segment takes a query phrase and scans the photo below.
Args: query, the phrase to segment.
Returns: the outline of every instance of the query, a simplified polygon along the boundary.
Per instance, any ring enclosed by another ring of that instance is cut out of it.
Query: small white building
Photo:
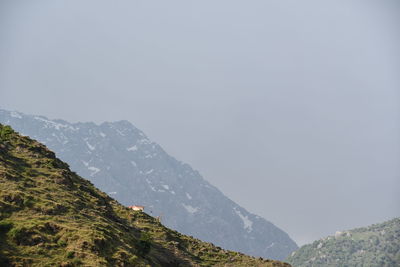
[[[135,211],[144,211],[144,206],[132,205],[134,206],[131,206],[127,207]]]

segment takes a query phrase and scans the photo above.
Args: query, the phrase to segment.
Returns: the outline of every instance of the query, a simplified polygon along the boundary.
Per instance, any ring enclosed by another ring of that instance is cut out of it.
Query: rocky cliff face
[[[147,213],[153,216],[160,216],[163,224],[184,233],[215,244],[227,249],[239,251],[247,254],[275,259],[282,259],[298,248],[290,238],[287,234],[265,219],[250,213],[225,196],[188,165],[177,160],[168,154],[157,144],[148,139],[144,133],[126,121],[108,122],[97,125],[93,123],[71,123],[61,120],[50,120],[41,116],[33,116],[15,112],[0,110],[0,123],[11,125],[18,131],[43,143],[56,153],[58,157],[65,161],[80,175],[87,178],[96,186],[125,205],[143,205]]]

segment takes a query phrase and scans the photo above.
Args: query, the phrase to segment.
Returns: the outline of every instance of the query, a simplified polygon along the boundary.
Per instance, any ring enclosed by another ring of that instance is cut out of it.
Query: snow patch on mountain
[[[182,203],[182,205],[187,211],[188,212],[192,214],[196,213],[197,212],[199,208],[191,206],[192,205],[187,205]]]
[[[144,138],[139,140],[138,139],[138,143],[143,145],[147,145],[152,143],[148,138]]]
[[[147,184],[148,184],[152,191],[156,192],[157,191],[152,185],[151,181],[148,179],[146,179]]]
[[[15,118],[22,119],[22,117],[18,112],[14,111],[13,110],[10,114],[11,117]]]
[[[254,229],[252,229],[253,222],[249,219],[247,215],[245,217],[235,206],[234,210],[236,214],[240,217],[243,222],[243,227],[248,231],[246,232],[250,232]]]
[[[88,168],[91,172],[90,176],[94,176],[95,175],[99,172],[100,172],[100,169],[96,167],[92,166],[88,167]]]
[[[45,123],[44,124],[45,128],[54,128],[57,130],[61,130],[59,129],[64,128],[75,131],[78,129],[70,125],[66,124],[64,124],[49,120],[43,117],[35,116],[34,115],[34,119],[38,120]]]
[[[161,186],[163,187],[167,190],[169,190],[169,186],[164,184]]]
[[[127,151],[137,151],[138,149],[136,145],[133,146],[128,148],[127,147]]]
[[[86,140],[86,144],[88,148],[92,151],[95,150],[95,146],[93,146],[87,141]]]

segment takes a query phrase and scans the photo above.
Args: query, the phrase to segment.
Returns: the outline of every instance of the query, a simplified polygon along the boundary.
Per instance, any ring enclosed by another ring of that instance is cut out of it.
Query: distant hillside
[[[88,179],[98,188],[125,205],[144,205],[146,211],[154,216],[162,216],[163,224],[182,233],[194,236],[202,240],[213,243],[226,249],[238,251],[251,255],[275,259],[283,259],[298,248],[294,241],[283,231],[263,218],[249,212],[228,198],[188,165],[177,160],[168,154],[156,143],[148,139],[144,133],[126,121],[108,122],[97,125],[93,123],[71,123],[61,120],[50,120],[41,116],[26,115],[18,112],[0,110],[0,123],[11,125],[14,129],[43,143],[52,150],[64,161],[68,163],[73,171]]]
[[[396,267],[400,266],[400,217],[380,224],[375,224],[368,227],[360,228],[348,231],[338,232],[334,235],[314,242],[311,244],[303,246],[286,259],[286,261],[297,267],[347,266],[351,267],[355,266],[366,267]]]
[[[56,158],[54,153],[41,144],[26,137],[20,136],[9,127],[0,124],[0,266],[204,266],[290,266],[287,264],[274,261],[258,259],[234,252],[224,250],[209,243],[205,243],[166,228],[155,219],[141,212],[133,211],[123,206],[96,188],[88,181],[71,172],[67,164]]]

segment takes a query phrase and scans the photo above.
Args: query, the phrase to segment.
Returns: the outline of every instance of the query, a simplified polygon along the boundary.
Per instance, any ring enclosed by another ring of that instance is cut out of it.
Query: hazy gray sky
[[[227,195],[250,211],[263,216],[285,230],[300,244],[331,234],[336,231],[375,223],[400,215],[400,1],[277,1],[258,0],[252,1],[97,1],[0,1],[0,107],[8,109],[74,121],[129,120],[176,158],[190,164]]]

